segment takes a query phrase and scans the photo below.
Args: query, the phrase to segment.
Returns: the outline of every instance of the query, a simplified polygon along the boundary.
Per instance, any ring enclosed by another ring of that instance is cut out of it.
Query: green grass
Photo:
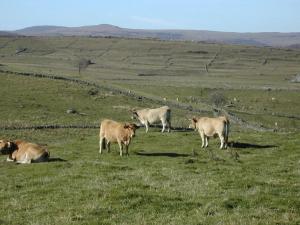
[[[2,161],[0,165],[1,169],[1,184],[2,220],[10,224],[28,223],[35,224],[188,224],[215,224],[221,221],[225,224],[296,224],[300,222],[299,179],[299,170],[297,158],[299,158],[299,134],[252,133],[250,138],[248,133],[231,133],[232,141],[259,145],[255,147],[234,149],[241,155],[239,161],[235,161],[228,152],[217,149],[218,142],[214,140],[209,148],[220,159],[215,161],[210,158],[208,153],[200,148],[200,137],[195,132],[175,132],[161,135],[158,130],[152,130],[147,136],[143,130],[139,131],[131,146],[129,157],[119,157],[117,145],[113,145],[111,154],[98,155],[98,130],[57,130],[6,132],[5,134],[32,139],[40,143],[48,143],[52,158],[62,158],[65,162],[58,161],[31,165],[17,165]],[[197,156],[192,155],[193,149],[197,152]],[[269,145],[277,146],[263,148]]]
[[[233,106],[229,110],[245,120],[272,128],[276,121],[283,132],[257,132],[245,129],[232,123],[230,141],[233,145],[229,150],[233,153],[237,152],[240,157],[236,161],[228,151],[218,150],[219,140],[212,139],[207,150],[200,149],[200,136],[194,131],[177,131],[161,134],[158,128],[150,128],[148,135],[143,128],[139,129],[129,149],[130,156],[120,158],[117,144],[112,145],[112,152],[99,155],[98,129],[0,130],[0,138],[21,139],[48,145],[52,162],[27,165],[18,165],[6,162],[6,156],[0,156],[0,224],[217,224],[300,224],[300,174],[299,168],[300,148],[299,120],[286,117],[299,115],[299,85],[287,82],[286,78],[299,70],[299,52],[280,49],[260,48],[240,46],[222,46],[221,52],[211,67],[209,74],[203,73],[203,63],[207,63],[220,49],[221,45],[183,42],[163,42],[151,40],[142,40],[67,37],[63,38],[22,38],[14,39],[0,38],[0,68],[15,71],[62,75],[91,81],[133,91],[138,94],[160,99],[164,97],[175,102],[178,96],[180,103],[190,104],[197,109],[211,110],[210,94],[221,91]],[[131,121],[129,109],[133,107],[154,107],[160,105],[154,102],[141,101],[104,90],[65,81],[19,76],[0,72],[0,126],[24,126],[48,124],[77,125],[91,124],[96,126],[104,117],[122,121]],[[172,121],[174,126],[187,126],[186,116],[193,116],[191,112],[172,108]],[[82,55],[89,57],[96,63],[79,75],[73,63]],[[18,46],[29,46],[28,52],[17,56],[13,53]],[[65,113],[70,107],[86,115]],[[193,50],[204,50],[207,54],[188,53]],[[270,62],[262,67],[261,62],[267,56]],[[152,73],[156,76],[136,76],[140,73]],[[271,92],[264,89],[270,86]],[[91,90],[98,92],[91,95]]]

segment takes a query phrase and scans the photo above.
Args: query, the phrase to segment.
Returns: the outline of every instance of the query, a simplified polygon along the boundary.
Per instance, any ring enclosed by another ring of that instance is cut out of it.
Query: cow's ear
[[[124,124],[124,128],[126,129],[130,127],[129,126],[128,124]]]
[[[196,124],[197,120],[195,117],[193,118],[192,119]]]

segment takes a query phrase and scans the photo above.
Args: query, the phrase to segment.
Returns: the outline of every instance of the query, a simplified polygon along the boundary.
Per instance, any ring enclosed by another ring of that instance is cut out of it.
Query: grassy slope
[[[139,130],[130,150],[130,157],[119,158],[117,150],[117,146],[113,145],[113,151],[109,154],[105,153],[100,157],[98,153],[98,129],[77,129],[0,131],[0,136],[8,138],[21,138],[47,144],[54,161],[48,163],[28,165],[20,165],[4,162],[5,157],[1,155],[0,170],[1,189],[0,193],[1,203],[0,214],[2,224],[125,224],[215,224],[219,222],[226,224],[296,224],[300,222],[299,181],[299,171],[297,157],[299,160],[299,134],[286,134],[245,132],[236,130],[231,134],[231,141],[242,144],[248,148],[232,148],[240,154],[240,161],[234,161],[226,151],[217,150],[218,140],[212,140],[209,148],[220,160],[215,161],[210,159],[208,152],[200,150],[200,137],[195,132],[173,132],[169,134],[160,134],[157,129],[152,128],[150,133],[146,135],[143,129]],[[13,117],[21,124],[61,122],[71,124],[84,122],[93,123],[100,117],[109,117],[127,121],[128,111],[116,110],[111,105],[134,106],[141,103],[118,96],[110,96],[103,98],[107,93],[101,92],[96,96],[87,95],[88,88],[74,84],[68,84],[64,82],[31,78],[21,78],[14,75],[1,74],[0,91],[2,97],[1,123],[14,122]],[[69,105],[87,113],[87,117],[66,114],[65,110]],[[15,111],[19,104],[23,105],[20,111]],[[197,156],[192,155],[193,150],[197,152]],[[180,112],[175,112],[175,116],[180,116]],[[247,147],[246,143],[255,145]],[[62,159],[67,161],[59,161],[54,159]]]
[[[98,129],[76,129],[0,131],[0,137],[12,139],[21,138],[48,145],[52,158],[67,160],[31,165],[17,165],[4,162],[5,157],[1,155],[0,170],[0,223],[9,224],[218,224],[300,224],[299,179],[299,132],[276,133],[245,131],[233,124],[230,140],[236,143],[234,148],[241,156],[237,163],[227,152],[218,150],[218,140],[212,140],[209,148],[220,160],[211,160],[207,151],[201,151],[199,135],[193,132],[174,132],[162,135],[154,127],[147,136],[141,128],[130,149],[130,157],[119,158],[116,145],[110,154],[98,155]],[[180,102],[191,104],[195,107],[208,108],[210,94],[220,90],[231,102],[235,96],[237,100],[231,110],[243,118],[272,127],[276,121],[282,130],[291,131],[299,128],[299,120],[273,116],[274,112],[286,115],[299,115],[299,86],[286,80],[299,71],[300,52],[279,49],[178,42],[161,42],[149,40],[134,40],[72,37],[66,38],[0,38],[0,69],[61,75],[94,81],[132,90],[139,93],[157,98],[166,97],[174,101],[178,97]],[[81,124],[98,124],[101,118],[111,118],[124,121],[130,120],[128,108],[134,107],[157,106],[153,103],[139,101],[100,90],[96,95],[88,94],[91,88],[67,82],[24,77],[0,73],[1,96],[0,125]],[[74,65],[80,56],[90,58],[96,63],[79,75]],[[183,117],[191,113],[173,109],[174,125],[187,125]],[[67,108],[74,108],[88,116],[66,114]],[[209,68],[209,75],[203,68],[215,55],[217,51],[219,55]],[[15,56],[15,48],[27,46],[29,51]],[[200,50],[208,53],[191,53]],[[198,156],[193,156],[192,151],[197,151]],[[273,91],[264,91],[269,86]],[[268,63],[261,64],[267,57]],[[137,76],[142,73],[149,76]]]
[[[65,37],[63,38],[0,38],[0,49],[1,61],[10,68],[22,70],[31,71],[47,73],[51,72],[75,76],[77,71],[75,65],[78,58],[85,57],[90,59],[95,63],[84,73],[87,78],[95,80],[105,80],[117,82],[142,83],[161,85],[178,85],[211,87],[213,82],[215,87],[228,87],[232,88],[251,87],[262,87],[271,85],[278,88],[297,88],[297,86],[284,80],[299,71],[300,51],[282,49],[249,47],[245,46],[236,46],[190,42],[175,42],[144,40],[135,40],[99,38]],[[16,56],[14,51],[19,47],[28,47],[27,51]],[[153,74],[157,76],[136,76],[141,73],[146,74]],[[210,63],[208,75],[205,70],[205,65]],[[211,61],[217,53],[215,60]],[[267,63],[263,63],[267,58]]]
[[[6,69],[16,71],[36,72],[46,74],[54,74],[73,77],[129,89],[135,92],[158,98],[166,97],[174,101],[178,96],[180,102],[192,104],[195,108],[208,109],[209,95],[217,91],[222,92],[235,107],[227,109],[244,119],[273,129],[276,121],[281,131],[296,130],[300,127],[300,120],[287,118],[287,116],[297,116],[300,112],[299,84],[290,82],[291,77],[300,72],[300,52],[296,50],[268,48],[261,48],[246,46],[236,46],[190,42],[177,42],[146,40],[132,40],[112,38],[65,37],[47,38],[29,38],[0,38],[0,65],[0,69]],[[96,62],[79,76],[76,66],[78,59],[83,57]],[[27,47],[25,52],[15,55],[15,50],[19,47]],[[198,99],[198,102],[190,102],[190,97]],[[208,65],[208,74],[205,70],[205,65]],[[272,91],[267,91],[269,87]],[[237,102],[232,101],[237,98]],[[275,101],[270,100],[274,97]]]

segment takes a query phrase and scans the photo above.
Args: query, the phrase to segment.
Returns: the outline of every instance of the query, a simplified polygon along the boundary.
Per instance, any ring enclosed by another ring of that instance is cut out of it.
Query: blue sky
[[[30,26],[41,25],[80,26],[86,25],[107,24],[111,24],[128,28],[163,29],[191,29],[242,32],[300,32],[300,0],[180,0],[107,0],[105,1],[99,0],[0,0],[0,30],[14,30]]]

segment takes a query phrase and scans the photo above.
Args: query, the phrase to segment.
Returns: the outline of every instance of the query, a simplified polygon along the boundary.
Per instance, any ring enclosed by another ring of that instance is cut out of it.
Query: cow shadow
[[[57,158],[49,158],[47,162],[67,162],[67,160],[61,158],[55,157]]]
[[[135,152],[135,154],[141,156],[145,156],[149,157],[149,156],[155,157],[159,156],[158,157],[164,156],[162,157],[169,157],[173,158],[180,157],[187,157],[191,155],[187,154],[184,154],[172,152]]]
[[[243,148],[241,149],[254,148],[261,149],[270,148],[279,147],[276,145],[261,145],[248,143],[238,142],[229,142],[228,145],[229,147],[234,148]]]
[[[175,127],[171,126],[170,131],[173,132],[187,132],[194,131],[194,129],[186,127]],[[155,128],[156,128],[160,130],[162,129],[162,125],[160,124],[152,124],[148,127]],[[168,128],[169,127],[166,127],[166,131],[164,132],[167,132]],[[139,126],[142,127],[144,127],[144,125]]]
[[[171,131],[176,132],[192,132],[195,130],[191,128],[179,127],[173,127],[172,126]]]

